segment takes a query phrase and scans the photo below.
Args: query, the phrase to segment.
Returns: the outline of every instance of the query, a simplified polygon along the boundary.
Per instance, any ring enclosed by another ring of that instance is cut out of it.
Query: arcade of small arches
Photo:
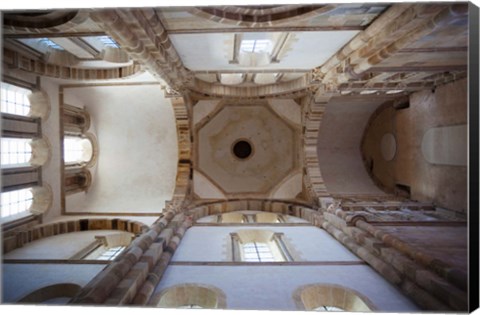
[[[12,83],[1,82],[2,97],[1,104],[2,118],[1,161],[3,177],[2,186],[1,221],[6,222],[24,217],[30,214],[38,215],[46,212],[50,209],[52,202],[52,192],[49,183],[41,180],[40,170],[43,166],[47,165],[52,157],[52,149],[49,139],[42,135],[41,124],[45,124],[49,117],[51,107],[48,94],[39,88],[34,86],[26,87],[18,86]],[[94,166],[98,156],[98,143],[94,134],[87,131],[90,127],[90,116],[85,110],[65,104],[63,114],[63,153],[65,184],[65,193],[69,194],[86,191],[91,183],[91,175],[88,169]]]

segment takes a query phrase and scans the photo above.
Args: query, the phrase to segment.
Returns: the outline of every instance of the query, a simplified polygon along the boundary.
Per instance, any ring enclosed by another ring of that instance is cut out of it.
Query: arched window
[[[283,239],[283,233],[275,233],[271,231],[263,230],[251,229],[249,230],[240,230],[235,233],[231,233],[232,251],[233,261],[254,262],[271,262],[292,261],[294,260]]]
[[[41,176],[42,170],[41,166],[45,165],[51,157],[51,147],[47,138],[42,137],[41,121],[49,117],[50,107],[48,95],[43,91],[39,90],[37,86],[29,82],[15,79],[22,87],[3,82],[0,85],[0,91],[2,119],[1,158],[0,164],[2,169],[2,188],[5,192],[1,193],[1,221],[6,222],[21,219],[30,214],[38,215],[47,211],[51,205],[52,196],[50,187],[45,182],[41,188],[42,183]]]
[[[92,143],[89,138],[77,137],[69,137],[65,136],[64,141],[64,160],[66,164],[82,164],[90,162],[93,156],[93,147]]]
[[[375,310],[375,308],[370,300],[354,290],[339,285],[329,284],[311,284],[299,288],[294,292],[293,297],[299,309],[315,311],[336,311],[359,312],[370,312]]]
[[[109,248],[96,258],[98,260],[113,260],[120,255],[121,252],[127,247],[125,246],[117,246]]]
[[[252,241],[254,242],[242,243],[243,257],[243,261],[250,262],[270,262],[275,261],[272,251],[267,243],[263,242],[258,242]]]
[[[41,186],[34,186],[1,193],[1,221],[4,222],[14,220],[29,214],[34,214],[36,215],[44,213],[50,209],[53,197],[51,188],[46,182]]]
[[[32,94],[30,90],[12,85],[7,83],[1,82],[1,112],[4,113],[14,114],[15,115],[28,116],[30,109],[30,102],[27,95]]]
[[[219,289],[212,286],[200,284],[192,284],[188,283],[174,286],[163,290],[159,293],[152,297],[150,304],[166,308],[202,308],[211,309],[226,308],[226,298],[224,293]]]
[[[116,259],[130,244],[134,236],[132,233],[124,232],[119,232],[121,233],[109,234],[107,235],[95,236],[96,240],[75,254],[69,259],[76,260],[95,260],[112,261]]]
[[[23,213],[27,213],[32,205],[33,201],[33,195],[31,189],[28,188],[6,192],[1,193],[1,217],[2,219],[15,216]]]
[[[1,163],[2,167],[5,166],[28,164],[31,158],[32,154],[32,148],[30,144],[31,139],[16,138],[1,138]]]

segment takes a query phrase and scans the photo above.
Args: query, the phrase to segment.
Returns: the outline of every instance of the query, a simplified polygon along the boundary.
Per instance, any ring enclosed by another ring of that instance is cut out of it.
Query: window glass
[[[33,195],[30,189],[30,188],[1,193],[1,218],[5,218],[28,211],[32,204],[33,200]]]
[[[111,37],[107,36],[99,36],[98,39],[106,46],[114,47],[118,48],[119,47],[117,43]]]
[[[271,44],[270,40],[263,39],[259,39],[257,40],[242,40],[240,47],[240,50],[244,52],[259,53],[263,52],[267,52]]]
[[[15,138],[1,138],[1,166],[19,165],[24,164],[28,164],[31,158],[32,154],[32,149],[29,143],[30,143],[31,139]]]
[[[119,47],[115,40],[108,36],[89,36],[85,37],[82,37],[82,39],[97,50],[100,51],[104,49],[106,47],[112,47],[119,48]]]
[[[251,262],[271,262],[275,261],[274,257],[268,245],[264,243],[254,242],[249,242],[251,243],[246,243],[242,245],[244,254],[244,261]]]
[[[85,138],[75,137],[64,137],[64,159],[65,163],[77,163],[88,162],[92,157],[92,146],[90,140]]]
[[[115,247],[109,248],[98,257],[97,260],[113,260],[127,247],[123,246],[119,246]]]
[[[48,38],[41,38],[37,40],[39,41],[38,42],[46,44],[49,47],[60,50],[64,50],[63,47],[62,47],[54,42]]]
[[[30,110],[30,103],[28,99],[28,95],[31,94],[30,90],[18,87],[7,83],[1,82],[1,112],[6,113],[18,115],[27,116]]]

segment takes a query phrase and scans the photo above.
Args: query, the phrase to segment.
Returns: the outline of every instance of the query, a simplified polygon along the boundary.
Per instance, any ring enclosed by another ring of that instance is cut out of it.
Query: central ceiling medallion
[[[244,139],[240,139],[236,141],[235,141],[232,146],[232,152],[234,156],[242,160],[248,159],[252,154],[253,153],[253,149],[251,144],[248,140]]]

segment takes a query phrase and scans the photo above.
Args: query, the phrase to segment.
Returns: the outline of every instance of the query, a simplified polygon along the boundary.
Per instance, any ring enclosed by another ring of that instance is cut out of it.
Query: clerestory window
[[[255,53],[269,52],[270,49],[269,49],[272,43],[270,40],[265,39],[261,39],[253,40],[255,39],[250,40],[246,39],[246,40],[241,40],[240,51],[244,52]]]
[[[109,248],[98,257],[97,260],[113,260],[120,255],[120,253],[127,247],[125,246],[117,246],[115,247]]]
[[[0,95],[1,101],[1,112],[11,114],[24,116],[28,116],[30,109],[30,102],[27,95],[31,94],[31,91],[27,89],[3,82],[1,82],[1,91]]]
[[[64,50],[64,48],[53,41],[51,39],[47,38],[41,38],[37,40],[39,43],[43,43],[50,47],[54,49],[60,50]]]
[[[28,164],[32,156],[32,148],[30,144],[31,139],[17,138],[1,138],[1,166],[4,167],[15,166],[24,164]]]
[[[98,36],[100,37],[96,37],[106,46],[112,47],[119,48],[119,47],[115,40],[108,36]]]
[[[246,243],[242,245],[243,252],[244,256],[243,257],[245,262],[271,262],[276,261],[269,247],[266,243],[254,242],[249,242],[251,243]]]
[[[370,312],[376,309],[370,300],[358,292],[346,287],[330,284],[310,284],[298,288],[294,293],[293,297],[299,309],[310,311],[328,311],[359,312]]]
[[[64,137],[64,159],[65,163],[70,164],[77,164],[88,163],[92,158],[93,149],[91,141],[87,138],[75,137]]]
[[[232,255],[233,261],[252,262],[273,262],[292,261],[294,260],[288,248],[283,239],[283,233],[275,233],[271,231],[263,230],[251,229],[249,230],[240,230],[235,233],[231,233],[232,251]]]
[[[20,214],[28,212],[33,202],[33,195],[31,189],[28,188],[6,192],[1,193],[1,219],[6,218],[14,216]]]

